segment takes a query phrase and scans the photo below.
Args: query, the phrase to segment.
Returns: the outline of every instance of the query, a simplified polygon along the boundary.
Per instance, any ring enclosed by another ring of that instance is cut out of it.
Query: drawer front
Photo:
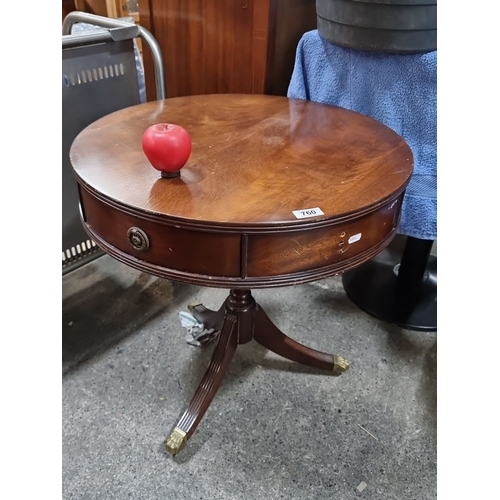
[[[223,234],[182,229],[127,214],[120,211],[95,198],[86,191],[80,188],[80,195],[85,221],[92,230],[105,241],[117,249],[138,259],[169,269],[208,276],[236,277],[240,276],[241,262],[241,238],[239,234]]]
[[[398,225],[402,195],[374,212],[350,221],[316,229],[257,235],[249,234],[248,238],[247,261],[247,278],[256,277],[274,276],[299,272],[330,266],[353,258],[382,242]]]

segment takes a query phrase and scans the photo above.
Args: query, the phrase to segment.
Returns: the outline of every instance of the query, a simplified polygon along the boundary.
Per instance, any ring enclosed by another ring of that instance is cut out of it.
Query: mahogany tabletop
[[[250,289],[299,284],[338,274],[363,263],[388,245],[396,233],[404,195],[412,170],[412,153],[404,140],[393,131],[369,117],[328,105],[273,96],[224,94],[182,97],[138,105],[108,115],[83,130],[73,143],[70,154],[79,187],[82,221],[89,236],[106,252],[122,262],[150,274],[191,284],[232,289],[219,311],[208,310],[199,303],[191,311],[199,321],[220,333],[210,364],[194,396],[165,443],[169,453],[177,454],[194,432],[219,387],[238,344],[254,340],[279,355],[298,363],[340,374],[350,366],[343,357],[318,351],[295,341],[278,329],[253,297]],[[167,122],[182,125],[192,137],[192,154],[178,177],[164,178],[148,163],[141,146],[142,133],[152,124]]]
[[[392,130],[371,118],[334,106],[276,96],[223,94],[182,97],[142,104],[118,111],[97,121],[81,132],[74,142],[70,154],[78,181],[102,196],[142,211],[211,226],[228,226],[259,227],[313,223],[371,210],[405,187],[412,171],[412,154],[406,142]],[[161,178],[148,162],[141,149],[141,137],[147,126],[161,122],[175,123],[185,127],[192,139],[192,153],[180,176],[172,179]],[[319,207],[324,215],[299,220],[293,211]]]
[[[93,123],[78,135],[71,148],[70,155],[79,188],[83,224],[90,237],[110,255],[131,266],[158,276],[199,285],[234,288],[279,286],[301,283],[344,272],[371,258],[388,245],[396,233],[404,193],[412,172],[413,160],[410,148],[398,134],[371,118],[334,106],[276,96],[223,94],[181,97],[142,104],[115,112]],[[142,134],[151,125],[164,122],[179,124],[187,130],[192,140],[192,154],[178,177],[164,179],[148,162],[141,146]]]

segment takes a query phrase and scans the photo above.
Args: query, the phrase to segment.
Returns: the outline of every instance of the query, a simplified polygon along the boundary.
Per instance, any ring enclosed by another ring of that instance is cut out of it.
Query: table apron
[[[101,200],[85,189],[80,188],[83,224],[90,237],[107,253],[118,260],[140,270],[165,278],[199,285],[226,288],[259,288],[292,285],[338,274],[357,266],[377,254],[387,246],[395,235],[400,216],[403,193],[398,194],[370,213],[317,228],[301,228],[270,232],[268,227],[261,233],[254,231],[206,231],[183,228],[157,222],[148,218],[130,214]],[[144,235],[147,244],[134,246],[134,242],[129,236],[132,230]]]

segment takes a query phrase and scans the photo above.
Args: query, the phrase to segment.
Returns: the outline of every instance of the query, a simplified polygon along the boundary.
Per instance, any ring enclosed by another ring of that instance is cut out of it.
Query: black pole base
[[[362,310],[368,314],[386,322],[394,324],[409,330],[420,331],[437,331],[437,259],[433,256],[429,256],[433,241],[429,242],[408,237],[405,245],[401,245],[401,239],[395,241],[374,258],[357,268],[343,274],[343,286],[349,298]]]

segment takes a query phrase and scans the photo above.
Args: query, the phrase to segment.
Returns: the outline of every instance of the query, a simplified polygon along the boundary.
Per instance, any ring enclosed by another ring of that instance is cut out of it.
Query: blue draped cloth
[[[308,100],[335,105],[361,113],[377,120],[394,130],[406,140],[414,155],[414,171],[404,197],[398,234],[434,241],[437,237],[437,51],[421,54],[391,54],[362,51],[338,46],[322,38],[316,29],[303,35],[297,47],[295,64],[288,91],[288,97]]]

